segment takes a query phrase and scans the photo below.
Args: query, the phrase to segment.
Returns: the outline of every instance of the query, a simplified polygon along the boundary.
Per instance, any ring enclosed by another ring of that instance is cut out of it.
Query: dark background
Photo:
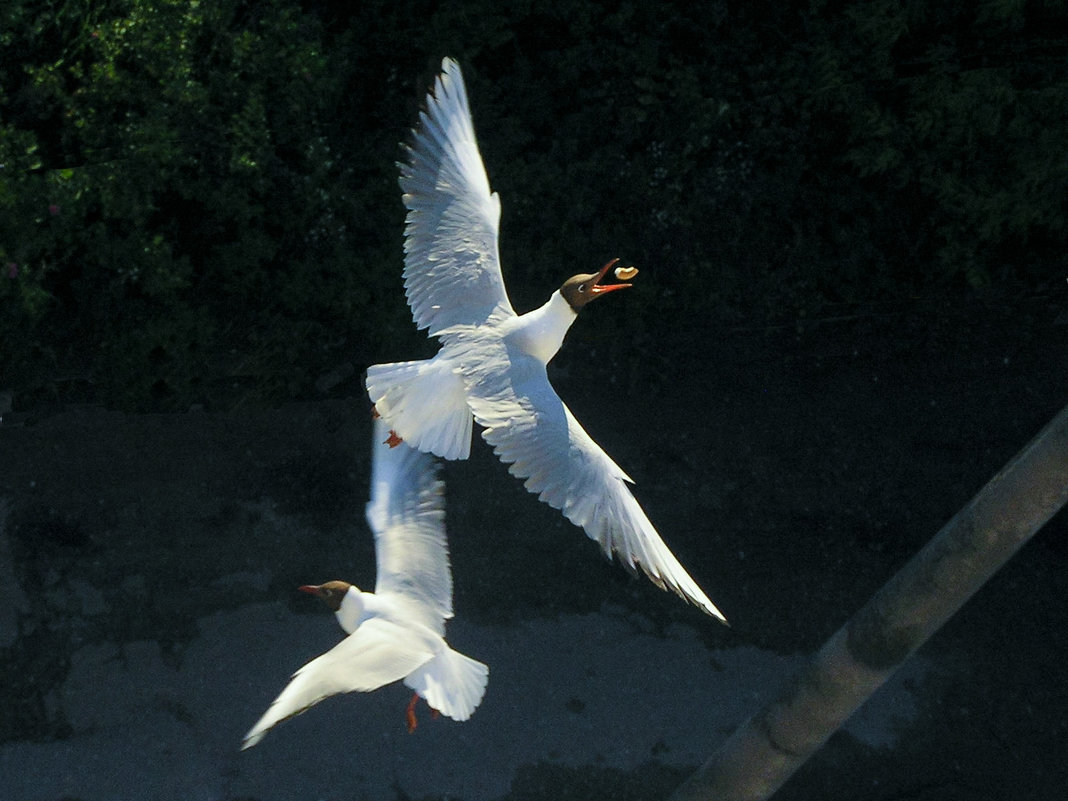
[[[1068,274],[1064,262],[1068,159],[1068,22],[1062,3],[481,3],[113,2],[57,5],[14,0],[0,11],[0,398],[0,489],[11,501],[8,522],[16,581],[33,604],[17,613],[20,635],[0,653],[11,705],[3,740],[59,741],[71,732],[45,699],[64,678],[64,659],[88,638],[188,641],[199,616],[250,601],[201,588],[226,571],[271,569],[271,585],[250,600],[291,599],[293,586],[323,578],[327,534],[359,516],[365,496],[363,371],[368,364],[430,355],[434,346],[415,330],[401,292],[403,214],[394,161],[443,54],[461,61],[492,187],[502,195],[502,261],[514,306],[532,309],[570,273],[592,270],[614,255],[642,269],[633,289],[588,309],[550,369],[553,382],[588,430],[639,483],[636,492],[660,531],[735,628],[701,628],[711,647],[752,644],[781,653],[811,652],[1063,406],[1068,395]],[[938,666],[918,726],[891,752],[870,752],[839,737],[785,789],[783,798],[1055,798],[1066,782],[1068,691],[1064,678],[1065,517],[1062,512],[924,651]],[[591,543],[524,493],[477,442],[471,464],[448,466],[451,539],[459,615],[481,625],[624,605],[659,625],[704,623],[674,599],[597,560]],[[682,777],[653,770],[634,776],[538,767],[513,788],[513,797],[663,797]],[[320,535],[297,544],[283,537],[247,549],[243,502],[269,496]],[[92,583],[127,617],[100,617],[72,634],[52,596],[70,575]],[[114,584],[114,570],[158,576],[152,604]],[[162,537],[132,542],[127,515]],[[171,525],[188,503],[209,510]],[[372,564],[369,537],[357,562]]]
[[[502,255],[514,304],[521,311],[541,303],[548,289],[615,256],[642,268],[642,290],[619,300],[625,313],[571,335],[610,347],[630,364],[667,337],[702,337],[726,326],[813,328],[830,321],[913,317],[934,326],[946,308],[979,297],[1005,307],[1037,295],[1064,306],[1068,184],[1068,20],[1061,2],[559,3],[295,2],[15,2],[5,4],[0,69],[0,372],[18,410],[56,401],[90,401],[128,410],[186,410],[192,403],[218,409],[318,396],[315,380],[347,363],[356,366],[349,383],[319,386],[350,393],[364,365],[425,349],[398,297],[403,213],[393,163],[443,54],[458,58],[464,69],[490,182],[503,198]]]

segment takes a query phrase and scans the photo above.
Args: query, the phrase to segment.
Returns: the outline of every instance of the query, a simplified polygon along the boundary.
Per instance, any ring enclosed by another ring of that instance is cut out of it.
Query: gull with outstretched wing
[[[725,618],[669,550],[627,487],[633,481],[587,434],[550,385],[546,369],[580,310],[590,301],[630,284],[602,283],[616,259],[595,273],[571,276],[540,308],[518,316],[508,298],[499,264],[498,243],[500,200],[491,190],[476,141],[464,83],[458,64],[446,57],[413,134],[401,172],[400,184],[406,209],[404,285],[416,325],[441,341],[442,348],[433,359],[371,366],[365,383],[377,413],[390,423],[390,443],[402,442],[451,460],[468,457],[474,419],[483,429],[482,436],[527,488],[586,531],[609,554],[725,623]],[[615,268],[617,279],[629,280],[636,272],[634,268]]]
[[[334,581],[299,588],[318,596],[333,610],[348,636],[333,648],[302,667],[242,741],[243,750],[257,744],[273,726],[334,694],[373,690],[400,679],[415,692],[407,708],[408,730],[415,730],[415,702],[422,696],[433,710],[461,722],[469,718],[482,699],[488,679],[487,666],[452,649],[444,639],[445,620],[452,618],[452,583],[445,536],[443,486],[435,457],[404,445],[392,447],[383,442],[389,431],[383,422],[376,419],[372,455],[371,499],[365,513],[374,535],[377,569],[375,592],[364,592],[348,582]]]

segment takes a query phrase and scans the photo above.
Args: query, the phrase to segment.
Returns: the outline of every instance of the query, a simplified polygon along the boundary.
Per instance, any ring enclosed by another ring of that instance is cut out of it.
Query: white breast
[[[530,355],[547,364],[559,350],[566,333],[578,316],[557,289],[543,306],[516,318],[510,331],[505,334],[505,338],[522,352]]]

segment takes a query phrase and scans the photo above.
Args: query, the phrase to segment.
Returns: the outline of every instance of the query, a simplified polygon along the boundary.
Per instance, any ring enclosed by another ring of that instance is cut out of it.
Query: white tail
[[[482,700],[488,680],[488,666],[447,647],[431,660],[414,671],[403,682],[424,698],[431,707],[446,716],[458,721],[464,721],[468,719]]]
[[[472,433],[472,416],[467,404],[467,396],[462,378],[451,361],[439,356],[431,360],[375,365],[368,368],[366,383],[368,394],[378,413],[400,437],[417,450],[431,453],[446,459],[465,459],[469,456]]]

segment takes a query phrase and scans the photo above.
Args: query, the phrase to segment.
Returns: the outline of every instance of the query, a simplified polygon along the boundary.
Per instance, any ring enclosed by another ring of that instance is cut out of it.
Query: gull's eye
[[[584,283],[579,285],[578,286],[577,288],[579,292],[585,292],[586,290],[586,284]]]

